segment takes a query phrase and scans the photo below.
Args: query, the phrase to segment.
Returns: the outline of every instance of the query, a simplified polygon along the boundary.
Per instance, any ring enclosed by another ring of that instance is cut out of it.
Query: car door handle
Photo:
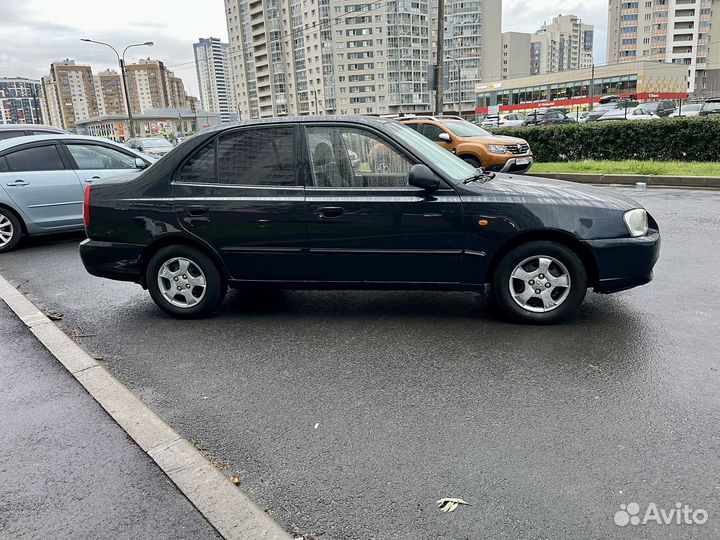
[[[16,181],[10,182],[9,182],[5,185],[9,187],[22,186],[26,186],[30,183],[26,181],[21,179],[17,179]]]
[[[322,219],[331,219],[338,218],[342,216],[344,212],[344,208],[340,207],[322,207],[317,210],[317,215]]]
[[[195,216],[195,217],[208,215],[209,211],[209,207],[204,205],[190,205],[185,208],[186,213],[190,216]]]
[[[90,178],[86,178],[83,180],[87,183],[91,183],[95,180],[98,180],[102,178],[99,176],[94,176]]]

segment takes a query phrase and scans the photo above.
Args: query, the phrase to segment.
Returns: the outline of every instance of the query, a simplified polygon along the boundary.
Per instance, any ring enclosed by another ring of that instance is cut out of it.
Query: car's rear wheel
[[[492,284],[494,297],[505,314],[515,321],[533,324],[551,324],[559,321],[575,310],[583,300],[587,291],[587,273],[582,262],[575,252],[561,244],[548,241],[534,241],[519,246],[507,253],[499,263],[495,271]]]
[[[153,300],[164,311],[179,318],[198,318],[207,316],[217,309],[226,292],[226,286],[217,267],[210,258],[198,249],[181,244],[160,249],[151,259],[146,270],[146,284]]]
[[[475,168],[481,168],[482,166],[480,161],[476,158],[469,156],[461,158],[466,162]]]
[[[11,251],[16,247],[22,234],[22,227],[20,222],[14,213],[4,208],[0,207],[0,253]]]

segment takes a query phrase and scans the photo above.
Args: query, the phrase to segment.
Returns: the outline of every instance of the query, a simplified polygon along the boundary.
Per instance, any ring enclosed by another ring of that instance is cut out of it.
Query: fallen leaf
[[[438,499],[437,503],[440,510],[444,512],[452,512],[456,510],[459,505],[471,505],[462,499],[456,498],[443,498],[439,500]]]

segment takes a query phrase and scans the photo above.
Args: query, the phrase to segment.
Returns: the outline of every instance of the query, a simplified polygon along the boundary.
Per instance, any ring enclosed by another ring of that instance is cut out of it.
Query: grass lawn
[[[581,173],[614,174],[658,175],[679,176],[713,176],[720,177],[720,162],[687,162],[671,161],[667,162],[653,161],[608,161],[586,160],[574,162],[534,163],[529,173]]]

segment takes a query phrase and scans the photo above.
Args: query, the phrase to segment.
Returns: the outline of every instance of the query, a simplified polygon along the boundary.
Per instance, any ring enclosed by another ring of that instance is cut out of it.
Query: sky
[[[223,0],[0,0],[0,77],[18,76],[38,79],[48,73],[51,62],[70,58],[81,64],[90,64],[95,72],[117,67],[116,57],[109,48],[79,41],[83,37],[109,43],[120,49],[131,43],[154,41],[156,46],[130,49],[125,60],[131,63],[148,56],[161,60],[183,80],[189,93],[198,96],[198,88],[193,59],[193,43],[201,37],[219,37],[226,42],[227,36]],[[576,14],[587,23],[595,24],[595,58],[597,63],[604,63],[607,10],[607,0],[503,0],[503,30],[532,32],[559,14]]]

